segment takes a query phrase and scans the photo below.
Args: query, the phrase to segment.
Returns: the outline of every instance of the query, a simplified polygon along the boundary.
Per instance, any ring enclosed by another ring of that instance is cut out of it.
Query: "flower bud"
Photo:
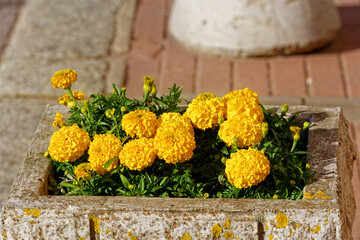
[[[204,198],[208,198],[209,197],[209,193],[204,193]]]
[[[126,112],[127,111],[127,107],[123,106],[121,108],[121,112]]]
[[[308,121],[305,121],[303,125],[303,130],[307,130],[305,129],[309,128],[310,124]]]
[[[157,92],[157,88],[155,82],[154,82],[152,86],[152,89],[150,94],[153,96],[156,96]]]
[[[311,168],[311,165],[310,164],[306,164],[306,168],[309,169]]]
[[[281,109],[281,112],[284,114],[287,112],[289,107],[288,104],[284,104]]]
[[[291,183],[289,184],[295,185],[297,183],[293,180],[288,181]]]
[[[143,79],[144,83],[143,88],[144,93],[150,93],[152,91],[152,87],[154,83],[154,79],[152,77],[146,76]]]
[[[273,199],[278,199],[278,195],[274,194],[273,197]]]
[[[47,151],[44,153],[44,157],[48,157],[49,156],[49,152]]]

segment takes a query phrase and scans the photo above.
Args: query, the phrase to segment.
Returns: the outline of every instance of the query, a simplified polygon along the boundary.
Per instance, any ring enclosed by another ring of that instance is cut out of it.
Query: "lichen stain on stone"
[[[100,233],[100,225],[99,218],[96,217],[92,215],[90,217],[89,215],[89,220],[93,222],[94,230],[96,233]]]
[[[225,229],[230,229],[230,219],[225,219],[224,228]]]
[[[310,231],[315,233],[319,233],[320,229],[321,231],[321,226],[319,225],[317,225],[316,228],[313,229],[309,227],[309,229]]]
[[[223,230],[222,229],[221,227],[218,223],[216,224],[212,227],[212,236],[215,237],[219,237]]]
[[[233,239],[234,238],[234,234],[230,231],[228,231],[224,233],[224,237],[227,239]]]
[[[312,195],[309,193],[308,192],[304,193],[303,199],[317,199],[315,198],[327,200],[331,199],[331,197],[327,195],[326,196],[324,192],[320,190],[321,191],[317,191],[314,195]]]
[[[274,236],[273,235],[269,235],[269,240],[273,240],[274,238]]]
[[[30,216],[31,215],[32,215],[37,218],[38,217],[40,216],[41,212],[41,210],[40,209],[36,209],[24,208],[24,210],[25,214]]]
[[[181,238],[181,240],[191,240],[192,238],[190,234],[189,233],[185,233]]]
[[[290,221],[288,217],[284,214],[281,212],[279,212],[276,216],[275,218],[277,223],[276,228],[283,228],[287,226],[289,221]]]

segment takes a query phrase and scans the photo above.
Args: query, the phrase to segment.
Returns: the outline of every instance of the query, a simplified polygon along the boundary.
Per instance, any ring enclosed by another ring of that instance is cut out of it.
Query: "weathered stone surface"
[[[32,57],[54,59],[69,57],[93,57],[106,56],[108,52],[113,34],[114,28],[115,14],[120,0],[113,1],[109,0],[98,1],[96,0],[80,0],[76,1],[68,0],[57,0],[53,1],[41,0],[32,0],[26,2],[25,6],[16,26],[13,38],[6,53],[6,58]]]
[[[236,56],[252,56],[282,54],[287,54],[308,51],[324,45],[333,39],[340,27],[340,19],[332,0],[315,1],[309,0],[293,0],[289,1],[277,0],[229,0],[225,3],[218,0],[179,0],[174,2],[169,23],[169,32],[181,45],[196,52],[215,55]]]
[[[12,183],[19,169],[25,155],[30,145],[29,144],[35,130],[46,106],[49,102],[55,105],[56,101],[31,99],[18,99],[0,99],[0,164],[1,165],[0,172],[0,207],[1,207],[9,192]]]
[[[18,10],[19,7],[14,5],[1,6],[1,1],[0,4],[0,51],[2,50],[5,45],[7,39],[9,35],[11,29],[15,20]]]
[[[0,96],[17,96],[48,97],[58,97],[63,96],[65,92],[61,89],[54,89],[51,85],[50,77],[57,71],[70,68],[76,70],[78,74],[78,78],[77,82],[73,84],[72,91],[79,90],[83,91],[86,97],[93,93],[102,93],[105,89],[105,80],[104,80],[107,68],[107,64],[103,61],[98,60],[66,61],[54,61],[43,59],[34,61],[33,59],[28,59],[8,59],[3,61],[0,67]]]
[[[71,239],[90,236],[94,239],[124,239],[130,234],[141,239],[178,239],[187,234],[193,238],[208,239],[213,237],[213,227],[218,225],[222,230],[219,240],[232,235],[237,239],[284,239],[288,237],[294,239],[351,239],[351,228],[354,217],[355,206],[351,180],[351,171],[354,154],[347,130],[347,123],[342,114],[340,108],[328,108],[299,106],[291,108],[291,114],[299,112],[301,121],[309,120],[312,124],[309,134],[310,163],[318,174],[304,190],[308,194],[314,199],[288,200],[234,199],[188,199],[166,198],[116,197],[66,196],[48,196],[48,181],[53,181],[53,170],[49,162],[37,153],[46,151],[51,134],[55,130],[51,126],[52,119],[57,112],[67,110],[59,105],[47,108],[36,131],[27,157],[14,182],[8,199],[5,203],[2,211],[1,232],[5,232],[9,238],[28,236],[33,239],[40,233],[44,236],[52,235],[52,239]],[[283,226],[279,225],[279,216],[286,220]],[[99,222],[100,233],[95,231],[97,219]],[[229,218],[229,228],[224,224]],[[279,110],[280,106],[272,108]]]

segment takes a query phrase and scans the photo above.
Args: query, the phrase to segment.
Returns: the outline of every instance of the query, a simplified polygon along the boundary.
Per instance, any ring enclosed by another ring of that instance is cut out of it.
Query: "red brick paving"
[[[347,87],[347,91],[350,98],[359,98],[360,94],[360,49],[355,49],[357,50],[342,52],[341,56],[343,63],[344,76]]]
[[[233,85],[233,89],[238,89],[249,88],[256,92],[262,96],[267,96],[271,94],[270,87],[270,81],[268,68],[268,64],[267,60],[263,59],[254,59],[248,60],[240,59],[238,60],[234,60],[234,69],[233,78],[234,76]]]
[[[319,54],[315,55],[310,55],[306,58],[307,64],[308,77],[311,78],[312,84],[309,85],[309,92],[311,96],[332,97],[345,97],[346,95],[345,89],[342,78],[341,71],[340,62],[337,54]],[[326,87],[323,85],[326,84]]]
[[[200,55],[198,63],[198,71],[196,85],[196,93],[209,92],[213,92],[215,88],[217,93],[220,96],[224,95],[230,91],[231,87],[231,64],[229,60],[225,59],[218,59],[201,56]],[[218,83],[221,82],[221,84]]]
[[[164,53],[164,57],[162,65],[162,70],[160,78],[158,81],[160,84],[158,88],[160,93],[164,93],[168,92],[168,88],[172,87],[175,82],[176,84],[184,87],[183,92],[186,93],[193,93],[195,90],[195,72],[196,56],[193,54],[185,51],[180,47],[176,45],[169,39],[165,45]]]
[[[270,68],[271,78],[272,92],[274,96],[292,96],[299,97],[307,95],[306,90],[305,73],[304,60],[302,56],[290,57],[282,58],[270,60]]]

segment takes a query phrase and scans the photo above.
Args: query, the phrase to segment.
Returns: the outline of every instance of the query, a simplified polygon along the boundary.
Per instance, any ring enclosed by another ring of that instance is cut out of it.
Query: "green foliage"
[[[313,175],[306,165],[306,159],[307,131],[303,129],[300,135],[300,139],[295,145],[290,127],[300,124],[296,121],[297,115],[285,118],[286,111],[279,114],[263,108],[264,120],[268,125],[268,130],[264,139],[257,145],[253,147],[264,152],[271,164],[271,172],[264,181],[257,185],[246,189],[238,189],[230,184],[225,175],[225,159],[230,158],[231,153],[238,150],[227,146],[220,139],[218,135],[219,128],[211,129],[204,131],[195,129],[196,145],[193,156],[190,160],[180,164],[167,164],[162,160],[156,159],[153,165],[141,171],[132,171],[120,164],[118,168],[104,175],[99,175],[92,171],[90,179],[77,179],[74,172],[75,166],[87,160],[87,153],[74,163],[61,163],[51,160],[56,172],[56,179],[58,183],[58,190],[53,194],[80,195],[140,196],[148,197],[229,198],[259,198],[272,199],[275,195],[279,198],[296,200],[302,198],[302,190]],[[111,132],[121,139],[124,144],[130,139],[121,128],[121,121],[124,114],[137,109],[144,109],[152,111],[158,116],[165,112],[182,112],[178,105],[184,100],[180,97],[182,89],[175,85],[169,89],[169,94],[158,97],[154,96],[145,96],[143,101],[127,98],[125,90],[120,90],[115,84],[113,93],[108,96],[97,94],[91,95],[92,101],[79,103],[79,107],[75,107],[70,110],[71,117],[67,121],[67,125],[76,124],[87,131],[92,138],[96,134]],[[104,165],[105,169],[118,159],[113,157]],[[108,110],[113,110],[113,114],[107,115]]]

